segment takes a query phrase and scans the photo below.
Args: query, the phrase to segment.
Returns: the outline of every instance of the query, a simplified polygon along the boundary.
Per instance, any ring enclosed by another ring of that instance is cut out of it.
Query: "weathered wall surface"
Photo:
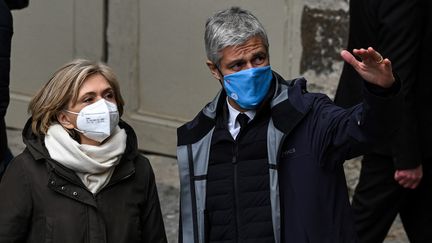
[[[348,14],[348,4],[347,0],[307,0],[304,5],[301,20],[301,34],[302,54],[300,62],[300,73],[308,79],[310,84],[309,90],[323,92],[333,98],[343,63],[339,55],[340,51],[346,47],[348,32],[349,17]]]

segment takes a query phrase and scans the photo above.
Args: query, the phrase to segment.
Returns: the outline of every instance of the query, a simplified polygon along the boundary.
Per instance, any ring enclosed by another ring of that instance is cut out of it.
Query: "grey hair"
[[[219,67],[221,56],[220,51],[226,47],[240,45],[246,42],[251,38],[256,36],[261,37],[267,50],[269,46],[266,32],[264,28],[257,18],[250,12],[239,7],[232,7],[216,13],[207,20],[205,27],[205,38],[204,36],[207,58]]]

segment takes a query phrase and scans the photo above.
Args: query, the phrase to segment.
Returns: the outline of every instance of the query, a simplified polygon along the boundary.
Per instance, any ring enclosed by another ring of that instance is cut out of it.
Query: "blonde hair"
[[[46,134],[48,129],[53,123],[57,123],[57,117],[60,112],[67,108],[68,103],[71,101],[73,106],[77,102],[79,91],[87,77],[88,77],[94,74],[100,74],[107,80],[114,92],[115,98],[120,116],[123,114],[124,101],[121,95],[119,85],[116,77],[111,68],[104,64],[82,59],[76,59],[71,62],[66,64],[54,73],[50,80],[40,89],[32,99],[29,105],[28,110],[32,117],[32,122],[31,126],[33,133],[39,136]]]

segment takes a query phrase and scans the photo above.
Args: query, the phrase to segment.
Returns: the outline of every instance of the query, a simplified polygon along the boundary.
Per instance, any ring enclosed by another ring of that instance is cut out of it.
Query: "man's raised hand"
[[[363,79],[370,83],[386,88],[391,87],[395,80],[392,71],[391,63],[389,59],[383,57],[376,51],[371,47],[367,49],[354,49],[352,54],[345,50],[341,51],[341,57],[355,69]],[[358,57],[360,61],[355,58],[353,54]]]

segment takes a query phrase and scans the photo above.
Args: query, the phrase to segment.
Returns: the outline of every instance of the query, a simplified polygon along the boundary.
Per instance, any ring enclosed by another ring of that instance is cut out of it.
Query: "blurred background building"
[[[288,79],[304,75],[309,81],[310,89],[327,93],[332,98],[336,86],[342,65],[339,52],[345,46],[348,28],[348,0],[274,0],[270,1],[254,0],[89,0],[32,0],[28,8],[13,13],[15,32],[13,39],[11,81],[11,100],[6,121],[8,127],[21,129],[27,118],[27,105],[32,96],[59,66],[75,58],[84,58],[107,62],[119,76],[123,96],[126,100],[126,111],[124,117],[136,130],[139,140],[139,146],[143,151],[167,155],[175,155],[176,138],[175,129],[184,122],[191,119],[215,94],[220,86],[207,69],[203,38],[205,20],[216,11],[233,5],[240,6],[252,11],[263,23],[269,35],[271,63],[274,69]]]

